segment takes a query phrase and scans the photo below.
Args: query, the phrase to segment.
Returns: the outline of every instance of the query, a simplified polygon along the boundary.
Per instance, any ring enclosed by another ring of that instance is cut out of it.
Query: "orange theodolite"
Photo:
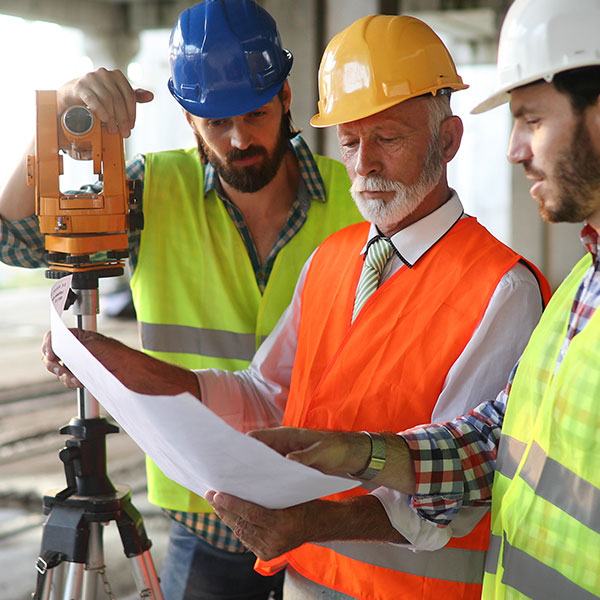
[[[124,260],[128,255],[127,231],[143,228],[142,212],[135,210],[135,192],[126,177],[122,136],[117,133],[111,134],[86,106],[71,106],[61,116],[57,115],[57,91],[36,91],[37,124],[34,156],[28,156],[27,167],[28,185],[35,185],[35,212],[39,219],[40,230],[45,236],[45,246],[51,273],[47,272],[48,277],[57,278],[68,273],[95,271],[99,277],[122,274]],[[104,185],[101,193],[62,193],[59,188],[59,177],[63,172],[63,152],[76,159],[93,161],[93,170]],[[104,254],[91,260],[91,256],[99,252]]]

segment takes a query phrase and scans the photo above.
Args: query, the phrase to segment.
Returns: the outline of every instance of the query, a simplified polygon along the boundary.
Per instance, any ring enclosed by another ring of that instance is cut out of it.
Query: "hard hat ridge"
[[[225,118],[252,111],[269,102],[280,90],[291,69],[293,58],[290,52],[282,47],[276,24],[268,12],[251,0],[207,0],[182,12],[172,32],[170,42],[170,56],[171,76],[168,82],[168,88],[176,100],[190,113],[205,118]]]

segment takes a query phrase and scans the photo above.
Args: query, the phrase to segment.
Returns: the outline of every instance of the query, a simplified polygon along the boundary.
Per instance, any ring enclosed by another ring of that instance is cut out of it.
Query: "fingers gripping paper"
[[[262,443],[233,429],[190,394],[181,394],[176,396],[144,395],[129,390],[94,357],[69,330],[61,319],[71,281],[69,276],[61,279],[53,286],[51,293],[51,317],[52,343],[54,351],[77,378],[140,447],[173,480],[200,495],[211,489],[228,493],[271,509],[283,508],[355,487],[359,483],[344,478],[325,475],[313,469],[286,459]]]

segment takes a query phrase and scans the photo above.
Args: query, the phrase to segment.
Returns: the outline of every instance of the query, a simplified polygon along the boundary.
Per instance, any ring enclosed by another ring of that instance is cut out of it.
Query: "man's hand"
[[[152,92],[142,89],[133,89],[124,74],[118,70],[108,70],[104,68],[99,69],[73,80],[63,85],[57,92],[58,110],[60,114],[73,105],[86,105],[102,122],[106,123],[108,132],[113,133],[119,132],[121,136],[125,138],[129,136],[135,124],[136,116],[136,104],[150,102],[154,96]]]
[[[279,510],[271,510],[221,492],[209,491],[206,496],[218,515],[248,549],[264,560],[269,560],[277,557],[310,540],[310,531],[315,521],[309,517],[318,507],[319,501],[314,501]]]
[[[317,469],[327,474],[357,473],[366,467],[370,458],[371,444],[368,436],[359,432],[333,432],[319,431],[290,427],[277,428],[251,431],[249,435],[263,442],[287,458]],[[391,487],[407,494],[414,494],[416,485],[414,467],[407,444],[401,436],[385,432],[384,437],[386,444],[386,462],[384,468],[371,482],[377,485]]]
[[[406,539],[391,526],[384,508],[375,496],[367,495],[345,499],[340,501],[316,500],[280,510],[271,510],[221,492],[209,491],[205,496],[217,514],[242,542],[250,550],[264,560],[271,560],[307,542],[320,542],[336,540],[353,540],[406,543]]]
[[[70,330],[100,363],[129,389],[138,393],[150,395],[173,395],[188,392],[198,398],[200,397],[197,377],[192,371],[161,361],[96,332],[77,329]],[[62,362],[52,349],[51,333],[47,332],[42,343],[42,358],[47,370],[54,374],[68,387],[82,387],[80,383]]]
[[[269,446],[287,458],[319,470],[326,474],[351,473],[357,472],[364,468],[370,456],[371,445],[368,436],[359,432],[329,432],[290,427],[281,427],[277,428],[252,431],[247,434]]]
[[[44,337],[42,345],[42,360],[47,370],[52,373],[68,388],[77,388],[83,386],[64,364],[54,352],[51,339],[51,332],[47,331]],[[93,332],[86,331],[79,329],[71,329],[71,331],[80,341],[93,335]]]

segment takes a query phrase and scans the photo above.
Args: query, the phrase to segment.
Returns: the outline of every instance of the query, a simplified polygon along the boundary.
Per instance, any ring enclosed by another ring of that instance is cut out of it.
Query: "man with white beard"
[[[345,228],[322,242],[303,268],[290,306],[246,370],[233,372],[213,370],[191,371],[158,361],[93,332],[76,332],[83,344],[129,388],[142,393],[191,393],[240,431],[283,424],[296,427],[375,432],[403,430],[418,424],[450,419],[476,406],[505,380],[539,318],[548,289],[542,274],[464,213],[458,194],[447,185],[446,166],[459,150],[463,122],[450,111],[450,92],[465,88],[443,43],[427,25],[409,16],[365,16],[332,39],[325,52],[319,73],[319,112],[310,122],[317,127],[336,125],[341,154],[352,183],[352,195],[367,222]],[[468,508],[445,530],[418,518],[403,494],[384,487],[369,493],[362,489],[280,510],[270,510],[212,490],[206,498],[244,544],[266,562],[255,567],[269,574],[287,564],[284,598],[479,599],[489,533],[486,509]],[[352,475],[367,481],[375,477],[386,460],[380,434],[370,433],[371,455],[365,467]],[[69,374],[53,353],[48,337],[43,348],[47,368],[71,383]]]

